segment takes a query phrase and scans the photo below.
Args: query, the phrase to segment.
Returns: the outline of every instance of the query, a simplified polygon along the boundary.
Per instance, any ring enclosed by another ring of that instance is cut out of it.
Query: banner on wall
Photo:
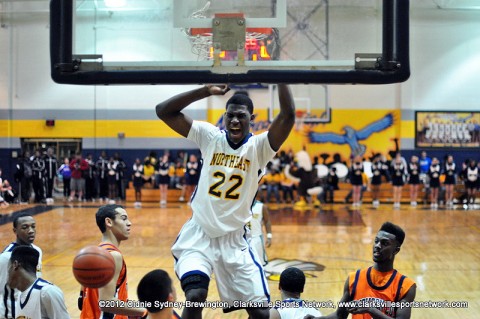
[[[480,112],[460,111],[417,111],[415,114],[415,126],[416,124],[415,143],[416,147],[423,148],[478,148],[480,145]]]
[[[400,110],[348,110],[332,110],[331,123],[308,123],[297,117],[295,125],[287,140],[282,147],[282,150],[297,152],[304,149],[312,156],[317,156],[325,162],[330,162],[334,154],[338,154],[343,160],[347,160],[358,154],[367,160],[378,153],[388,156],[399,150],[400,130]],[[255,133],[259,133],[268,129],[269,125],[267,110],[258,110],[251,130]],[[221,114],[217,114],[217,126],[223,127],[223,119]]]

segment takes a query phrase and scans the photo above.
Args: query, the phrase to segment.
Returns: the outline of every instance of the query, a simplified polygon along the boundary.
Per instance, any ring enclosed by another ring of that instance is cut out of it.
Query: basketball
[[[98,288],[106,285],[113,277],[115,270],[115,263],[112,255],[107,251],[97,246],[88,246],[81,249],[74,258],[72,268],[74,276],[79,283],[85,287],[94,288]]]

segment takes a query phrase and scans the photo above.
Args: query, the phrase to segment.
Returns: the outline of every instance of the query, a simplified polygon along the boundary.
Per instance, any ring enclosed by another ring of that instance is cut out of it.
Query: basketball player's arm
[[[156,113],[159,118],[166,123],[169,127],[182,136],[187,137],[192,125],[193,120],[181,111],[192,103],[212,95],[223,95],[230,90],[227,86],[222,86],[206,85],[206,86],[186,92],[177,95],[160,103],[156,107]]]
[[[309,315],[305,316],[304,319],[347,319],[349,313],[345,307],[337,307],[336,311],[326,316],[316,317]],[[347,278],[346,282],[345,282],[343,294],[339,302],[339,303],[352,301],[351,300],[349,288],[349,279]]]
[[[278,84],[278,90],[280,105],[280,113],[276,116],[271,125],[268,132],[268,137],[271,148],[275,151],[279,150],[281,146],[288,137],[293,126],[295,121],[295,106],[293,98],[291,94],[290,88],[285,84]]]
[[[113,277],[111,281],[106,285],[104,287],[98,288],[99,298],[99,307],[102,312],[106,312],[120,315],[136,317],[141,317],[145,314],[146,310],[145,308],[134,308],[128,307],[122,303],[124,302],[119,300],[119,299],[115,297],[117,280],[118,280],[123,263],[122,255],[116,251],[110,251],[114,259],[115,263],[115,272]],[[108,307],[100,306],[100,304],[104,305],[108,305]]]
[[[272,234],[271,223],[269,215],[268,207],[267,209],[266,205],[263,205],[262,212],[263,217],[263,221],[267,234],[266,243],[266,247],[270,247],[271,245],[272,237],[271,239]]]

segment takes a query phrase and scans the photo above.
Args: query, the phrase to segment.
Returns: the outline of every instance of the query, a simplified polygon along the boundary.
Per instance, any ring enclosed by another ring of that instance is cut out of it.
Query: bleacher
[[[160,202],[160,189],[144,188],[142,191],[142,202]],[[344,203],[345,198],[352,188],[351,184],[347,183],[339,183],[339,190],[335,191],[334,198],[335,203]],[[392,203],[392,195],[393,193],[391,184],[382,184],[380,191],[380,202],[385,203]],[[182,191],[178,189],[169,189],[167,200],[169,202],[178,202]],[[402,202],[406,203],[410,202],[410,190],[409,185],[404,185],[402,192]],[[135,202],[135,196],[134,189],[130,182],[129,188],[126,191],[126,198],[127,202]],[[425,191],[423,185],[419,185],[417,202],[422,203],[425,196]],[[454,197],[457,198],[464,192],[464,188],[462,184],[457,184],[455,188],[455,193]],[[367,190],[363,195],[363,202],[372,202],[371,192]],[[273,195],[270,202],[274,201]]]

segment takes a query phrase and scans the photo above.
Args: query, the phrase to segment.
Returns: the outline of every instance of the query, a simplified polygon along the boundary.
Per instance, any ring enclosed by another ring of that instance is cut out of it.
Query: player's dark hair
[[[379,231],[384,231],[391,234],[395,235],[396,239],[400,246],[402,245],[405,238],[405,233],[401,227],[390,222],[385,222],[381,227]]]
[[[17,261],[27,272],[34,274],[36,273],[38,262],[39,256],[39,252],[31,246],[23,245],[19,245],[13,249],[10,259],[11,262]]]
[[[283,290],[292,293],[302,293],[304,289],[305,282],[306,280],[303,271],[295,267],[289,267],[282,272],[280,276],[280,280],[279,287]]]
[[[226,102],[226,107],[231,104],[242,105],[246,106],[251,115],[253,112],[254,108],[252,100],[246,95],[243,93],[239,92],[235,94]]]
[[[140,281],[137,287],[137,295],[140,302],[148,303],[147,310],[151,313],[155,313],[159,312],[163,309],[163,305],[160,303],[167,301],[169,295],[172,291],[172,281],[167,272],[160,269],[156,269],[146,274]]]
[[[97,212],[96,215],[96,221],[97,225],[103,234],[106,230],[105,218],[111,218],[112,220],[115,219],[115,215],[119,213],[115,211],[118,208],[124,208],[123,206],[116,204],[108,204],[110,205],[105,205],[100,207]]]
[[[34,217],[31,214],[27,213],[20,213],[16,215],[15,216],[13,220],[13,226],[15,229],[18,225],[18,221],[20,218],[29,217]]]

